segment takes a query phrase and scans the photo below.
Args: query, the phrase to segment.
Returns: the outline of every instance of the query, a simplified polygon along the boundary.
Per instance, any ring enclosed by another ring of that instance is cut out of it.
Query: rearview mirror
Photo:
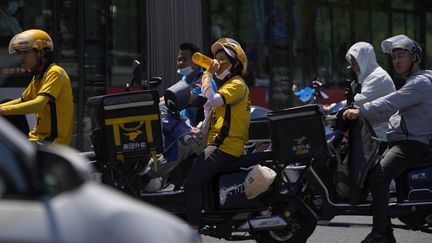
[[[142,69],[141,64],[138,60],[134,60],[132,64],[132,76],[133,74],[132,80],[130,85],[132,88],[135,83],[141,84],[140,83],[140,82],[142,79],[143,74],[142,73]]]
[[[142,83],[141,87],[145,90],[149,90],[157,88],[162,82],[162,78],[160,77],[151,77],[150,80],[146,80],[142,81]]]

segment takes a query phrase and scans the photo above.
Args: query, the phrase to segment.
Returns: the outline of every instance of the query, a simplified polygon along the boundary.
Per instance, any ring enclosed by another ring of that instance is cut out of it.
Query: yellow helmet
[[[50,36],[44,31],[37,29],[30,29],[15,35],[11,40],[9,44],[9,52],[10,54],[14,53],[18,50],[23,51],[27,51],[33,49],[42,50],[46,48],[53,52],[54,48],[53,42]]]
[[[247,66],[248,62],[246,54],[239,43],[233,39],[229,38],[222,38],[218,40],[211,46],[211,51],[215,56],[217,52],[222,49],[229,55],[233,58],[237,59],[242,65],[242,75],[246,74]]]

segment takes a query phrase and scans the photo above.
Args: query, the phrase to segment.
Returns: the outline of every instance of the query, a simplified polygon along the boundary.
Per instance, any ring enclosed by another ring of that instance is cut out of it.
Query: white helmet
[[[391,54],[394,49],[403,49],[408,51],[413,54],[417,57],[417,62],[418,64],[421,60],[422,56],[422,50],[419,44],[415,41],[404,35],[399,35],[388,38],[381,43],[381,46],[384,53]]]

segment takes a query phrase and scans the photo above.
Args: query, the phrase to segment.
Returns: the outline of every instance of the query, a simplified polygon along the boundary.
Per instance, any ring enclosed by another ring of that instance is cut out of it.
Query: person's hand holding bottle
[[[219,70],[220,66],[220,64],[217,59],[212,59],[212,61],[208,71],[209,72],[213,74],[214,74]]]

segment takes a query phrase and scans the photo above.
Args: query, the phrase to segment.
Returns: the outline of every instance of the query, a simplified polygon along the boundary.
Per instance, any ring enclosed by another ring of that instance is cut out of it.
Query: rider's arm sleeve
[[[396,91],[378,99],[366,103],[362,106],[360,106],[361,113],[370,121],[379,122],[384,122],[388,121],[391,115],[395,114],[398,110],[402,111],[412,106],[414,106],[422,102],[429,95],[428,92],[423,92],[430,89],[430,84],[428,84],[429,80],[426,81],[421,79],[416,78],[416,79],[404,85],[403,87]]]
[[[355,101],[354,105],[360,106],[368,102],[384,96],[388,94],[396,91],[395,87],[392,80],[389,76],[379,72],[375,73],[369,75],[363,82],[361,86],[361,93],[355,95],[354,99]]]
[[[49,99],[50,98],[44,95],[39,95],[34,99],[29,101],[23,102],[16,104],[5,106],[2,107],[2,114],[5,115],[22,115],[26,114],[35,113],[41,111],[44,106],[48,103]]]
[[[22,98],[16,98],[18,99],[11,100],[7,102],[0,104],[0,107],[4,108],[2,107],[12,105],[18,104],[22,102]]]
[[[213,74],[207,71],[203,74],[202,78],[202,82],[201,91],[202,95],[203,95],[208,98],[212,96],[215,93],[212,87],[212,84]]]
[[[49,95],[53,97],[55,99],[57,99],[66,81],[65,77],[65,73],[64,70],[51,70],[47,73],[42,86],[38,93],[40,94],[44,93]]]
[[[205,103],[204,108],[212,108],[225,105],[224,104],[224,98],[218,93],[213,93],[215,94],[210,97],[212,98],[208,98],[207,102]]]
[[[377,82],[378,84],[380,80],[367,80],[369,79],[365,80],[361,89],[361,93],[356,94],[354,97],[354,104],[358,106],[360,106],[369,101],[373,100],[372,98],[375,94],[377,91],[375,90],[380,89],[372,82]]]
[[[202,88],[202,94],[207,98],[207,102],[204,106],[205,109],[207,109],[224,105],[224,100],[222,96],[218,93],[215,92],[214,89],[212,82],[213,78],[213,74],[210,74],[212,73],[206,71],[203,76],[202,81],[202,85],[201,90]]]

